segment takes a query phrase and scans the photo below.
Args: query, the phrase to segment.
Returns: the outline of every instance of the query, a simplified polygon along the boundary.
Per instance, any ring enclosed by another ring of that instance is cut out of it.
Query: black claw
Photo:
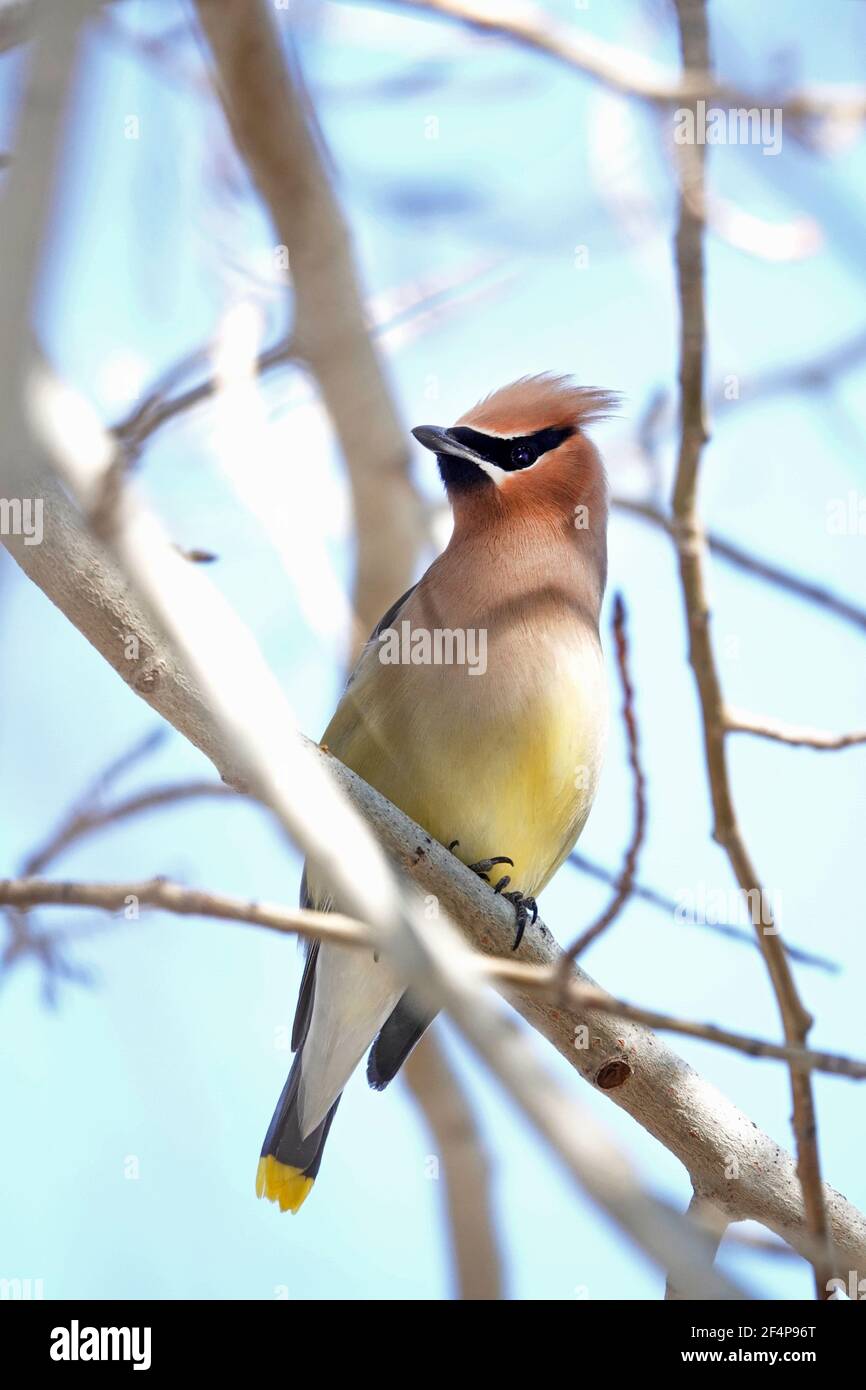
[[[534,925],[538,918],[538,909],[535,899],[516,890],[505,892],[512,879],[509,875],[504,875],[495,883],[494,892],[503,896],[514,905],[516,917],[516,934],[512,949],[517,950],[523,938],[527,924]],[[500,855],[481,860],[467,866],[484,881],[490,883],[488,872],[495,866],[504,864],[514,867],[514,861],[508,856]],[[459,840],[454,840],[448,847],[451,852],[460,844]]]
[[[514,861],[507,856],[496,856],[488,859],[483,859],[475,863],[468,866],[473,872],[483,876],[493,867],[500,864],[507,864],[514,868]]]
[[[459,839],[455,839],[447,846],[449,852],[453,852],[455,848],[459,846],[460,842]]]
[[[537,903],[533,897],[525,896],[517,890],[503,894],[515,906],[516,920],[516,935],[512,948],[513,952],[517,950],[523,938],[530,911],[532,916],[530,925],[534,925],[538,917]]]

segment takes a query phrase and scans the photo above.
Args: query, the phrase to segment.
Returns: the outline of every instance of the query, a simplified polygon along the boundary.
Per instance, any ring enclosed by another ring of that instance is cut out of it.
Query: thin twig
[[[614,922],[631,895],[640,851],[645,834],[647,814],[646,793],[646,782],[640,759],[640,746],[633,685],[630,676],[625,602],[621,594],[617,593],[614,600],[612,625],[618,669],[623,697],[622,714],[633,786],[633,830],[613,897],[602,913],[573,943],[562,955],[562,981],[567,981],[571,963]]]
[[[128,798],[102,807],[82,808],[64,822],[52,838],[39,850],[34,852],[21,867],[22,875],[30,876],[40,873],[61,854],[79,840],[113,825],[147,812],[194,799],[215,798],[240,799],[234,789],[216,781],[203,781],[173,784],[147,789]]]
[[[681,190],[676,245],[676,271],[681,314],[680,345],[681,435],[672,507],[683,597],[689,636],[689,657],[698,690],[704,734],[706,763],[715,820],[714,837],[726,852],[741,888],[747,896],[757,890],[767,900],[736,819],[725,750],[725,707],[710,634],[710,614],[705,571],[706,549],[697,507],[697,489],[702,450],[707,438],[704,414],[704,370],[706,343],[704,292],[703,226],[693,207],[702,202],[705,146],[682,146]],[[824,1259],[813,1259],[816,1296],[824,1299],[832,1268],[818,1148],[815,1107],[809,1074],[792,1066],[791,1077],[798,1173],[810,1236],[825,1249]],[[801,1000],[774,922],[755,927],[779,1007],[787,1045],[804,1048],[812,1020]],[[705,0],[675,0],[684,70],[702,73],[709,71],[709,49]],[[697,198],[686,196],[697,189]]]
[[[791,724],[726,706],[726,730],[730,733],[743,733],[794,746],[805,747],[825,751],[835,751],[866,744],[866,731],[855,731],[838,734]]]

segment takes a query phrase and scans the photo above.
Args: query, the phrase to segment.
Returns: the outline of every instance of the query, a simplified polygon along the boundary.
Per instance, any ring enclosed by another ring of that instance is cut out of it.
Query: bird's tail
[[[301,1133],[298,1099],[303,1046],[296,1053],[291,1069],[273,1116],[262,1148],[256,1176],[256,1196],[278,1203],[281,1211],[297,1212],[309,1193],[319,1169],[326,1139],[339,1102],[339,1095],[319,1125],[305,1138]]]

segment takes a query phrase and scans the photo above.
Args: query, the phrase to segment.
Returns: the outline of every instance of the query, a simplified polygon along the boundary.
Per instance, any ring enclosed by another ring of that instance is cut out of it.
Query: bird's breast
[[[453,649],[413,646],[412,629],[425,627],[414,622],[389,653],[370,651],[324,736],[332,751],[445,845],[459,839],[458,856],[466,863],[507,854],[515,863],[490,872],[511,876],[511,887],[532,894],[540,890],[569,852],[587,817],[596,787],[607,727],[606,681],[595,627],[566,605],[551,609],[542,595],[537,612],[492,612],[463,650],[468,659],[457,663]]]

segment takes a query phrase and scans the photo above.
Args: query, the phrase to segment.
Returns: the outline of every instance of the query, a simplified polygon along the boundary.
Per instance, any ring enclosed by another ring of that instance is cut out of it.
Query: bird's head
[[[513,516],[519,513],[572,520],[575,508],[585,505],[602,525],[606,519],[606,487],[602,463],[596,449],[583,433],[585,424],[613,413],[617,397],[600,389],[576,387],[568,378],[546,374],[523,378],[492,393],[466,413],[452,427],[420,426],[411,431],[420,443],[434,452],[459,526],[462,517]]]

